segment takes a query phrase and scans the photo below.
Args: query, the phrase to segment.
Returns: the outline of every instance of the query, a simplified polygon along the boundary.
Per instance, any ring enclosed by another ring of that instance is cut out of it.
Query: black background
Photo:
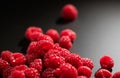
[[[77,38],[73,45],[73,48],[70,50],[75,53],[79,53],[81,57],[87,57],[91,58],[94,62],[95,66],[93,70],[93,73],[92,78],[93,78],[95,71],[96,71],[100,68],[99,61],[100,57],[104,55],[109,55],[114,59],[115,63],[115,65],[113,69],[113,73],[117,71],[120,71],[120,3],[119,1],[111,0],[65,0],[46,0],[42,1],[42,0],[38,2],[36,1],[23,2],[21,1],[17,2],[13,1],[5,1],[0,3],[0,21],[0,51],[6,50],[10,50],[14,52],[23,52],[22,47],[26,45],[24,40],[24,33],[27,27],[32,26],[38,26],[42,28],[44,32],[44,33],[50,28],[54,28],[58,30],[59,32],[64,29],[66,28],[70,28],[76,32],[77,34]],[[79,12],[79,16],[78,17],[75,21],[64,24],[60,22],[58,22],[58,18],[59,19],[61,14],[61,10],[64,5],[70,3],[76,6]]]

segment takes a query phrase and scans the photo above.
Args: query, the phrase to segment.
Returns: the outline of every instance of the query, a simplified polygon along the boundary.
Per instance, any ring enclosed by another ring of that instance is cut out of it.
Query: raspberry
[[[12,71],[11,74],[8,78],[26,78],[25,75],[26,74],[22,71],[14,70],[16,71]]]
[[[62,47],[68,49],[68,50],[72,48],[72,43],[69,37],[67,36],[63,36],[60,38],[59,45]]]
[[[42,40],[46,40],[53,43],[54,42],[52,38],[48,35],[42,35],[44,36],[40,37],[38,41]]]
[[[9,64],[10,62],[10,58],[12,54],[12,52],[8,50],[4,50],[6,51],[2,51],[1,55],[2,59],[8,62]]]
[[[105,69],[102,69],[98,70],[95,74],[95,78],[111,78],[112,74],[107,70]]]
[[[89,78],[90,78],[92,74],[92,70],[90,68],[86,66],[80,66],[78,69],[78,75],[81,76],[85,76]]]
[[[13,71],[13,67],[9,66],[4,69],[2,74],[3,78],[8,78],[8,77],[11,73]]]
[[[44,58],[47,58],[51,55],[56,55],[60,57],[63,57],[64,58],[70,54],[70,51],[66,49],[61,48],[60,50],[52,49],[49,50],[44,56]]]
[[[65,63],[61,65],[60,68],[61,71],[60,78],[77,78],[78,74],[76,68],[70,64],[69,63]]]
[[[29,67],[37,69],[41,74],[42,70],[42,60],[40,59],[35,59],[34,61],[30,63]]]
[[[120,78],[120,71],[116,72],[115,72],[112,77],[113,78]]]
[[[83,65],[81,58],[78,54],[72,53],[68,55],[65,59],[66,62],[71,64],[76,67],[76,69],[81,66]]]
[[[18,65],[20,66],[16,66],[12,69],[16,70],[23,71],[28,68],[26,65]]]
[[[28,47],[27,50],[27,54],[31,54],[36,52],[36,46],[37,42],[31,42]]]
[[[93,61],[89,58],[82,58],[83,66],[87,66],[88,67],[92,70],[94,66]]]
[[[31,35],[36,32],[41,33],[43,32],[41,28],[39,27],[31,26],[27,28],[25,32],[25,36],[27,39],[32,41],[33,37],[32,39],[33,36]]]
[[[3,61],[0,57],[0,75],[3,71],[3,70],[9,66],[10,66],[8,62],[4,60]]]
[[[49,55],[49,57],[45,59],[44,60],[44,66],[47,68],[58,68],[61,64],[65,63],[65,59],[62,57],[60,57],[56,55]]]
[[[77,9],[74,5],[70,4],[65,5],[62,9],[62,17],[66,20],[74,20],[78,17],[78,13]]]
[[[54,43],[58,42],[59,38],[59,32],[58,34],[57,30],[53,29],[49,29],[48,31],[47,29],[46,35],[48,35],[53,39]]]
[[[56,68],[54,71],[54,75],[58,78],[60,77],[61,70],[59,69],[61,68]]]
[[[110,56],[106,55],[100,58],[100,62],[101,68],[108,69],[108,70],[112,69],[113,65],[114,67],[114,62],[112,58]]]
[[[65,36],[69,36],[72,42],[76,39],[76,34],[73,30],[69,29],[65,29],[60,33],[60,37]]]
[[[88,78],[85,76],[79,76],[76,78]]]
[[[48,68],[44,70],[42,74],[42,78],[56,78],[54,73],[54,69],[50,68]]]
[[[26,59],[25,56],[21,53],[16,52],[15,54],[14,52],[10,58],[10,64],[13,66],[21,65],[26,63]]]
[[[38,71],[36,70],[38,69],[32,68],[27,68],[25,71],[26,78],[40,78],[40,75]]]

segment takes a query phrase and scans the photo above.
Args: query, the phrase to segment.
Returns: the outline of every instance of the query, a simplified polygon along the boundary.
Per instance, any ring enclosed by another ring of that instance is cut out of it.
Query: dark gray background
[[[93,74],[100,68],[99,61],[100,57],[104,55],[109,55],[114,59],[115,63],[115,65],[113,69],[113,73],[117,71],[120,71],[120,3],[119,1],[111,0],[99,0],[50,0],[44,0],[46,1],[34,2],[36,1],[26,2],[11,2],[13,1],[5,2],[1,2],[0,17],[0,51],[5,50],[10,50],[14,52],[18,51],[22,52],[21,48],[22,49],[24,45],[26,45],[23,39],[24,37],[24,33],[27,27],[33,25],[34,25],[38,26],[42,28],[44,32],[48,29],[50,28],[54,28],[58,30],[59,32],[64,29],[66,28],[70,28],[74,30],[77,34],[77,38],[73,45],[73,47],[71,50],[72,52],[79,53],[81,57],[87,57],[91,58],[94,62],[95,66],[93,70]],[[79,14],[78,19],[72,22],[65,24],[60,23],[56,23],[56,22],[60,16],[60,12],[62,7],[66,4],[67,4],[70,3],[74,4],[77,8],[79,12]],[[22,41],[22,46],[20,45],[21,43]]]

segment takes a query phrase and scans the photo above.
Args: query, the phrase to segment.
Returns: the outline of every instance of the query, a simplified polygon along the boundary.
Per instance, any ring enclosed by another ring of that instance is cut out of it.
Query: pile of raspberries
[[[60,32],[60,35],[57,30],[53,29],[48,29],[46,33],[44,34],[42,29],[39,27],[33,26],[31,26],[27,28],[25,32],[25,38],[30,41],[28,48],[27,46],[26,54],[22,54],[22,52],[12,52],[9,50],[2,51],[0,55],[0,75],[4,78],[91,78],[92,72],[92,70],[94,67],[93,61],[89,58],[85,57],[84,58],[79,55],[75,53],[73,53],[69,50],[72,48],[73,43],[76,38],[76,34],[73,30],[69,29],[65,29]],[[95,74],[95,78],[120,78],[120,72],[117,72],[112,75],[111,71],[110,71],[114,65],[114,61],[113,60],[110,56],[106,55],[102,57],[101,56],[100,63],[101,67]]]

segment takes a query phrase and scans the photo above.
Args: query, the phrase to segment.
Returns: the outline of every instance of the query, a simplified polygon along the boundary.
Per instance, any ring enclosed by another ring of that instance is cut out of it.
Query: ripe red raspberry
[[[120,78],[120,71],[116,72],[115,72],[112,77],[113,78]]]
[[[68,50],[72,48],[72,43],[69,37],[70,36],[62,36],[59,41],[59,45],[64,48],[68,49]]]
[[[102,69],[98,70],[95,74],[95,78],[111,78],[112,75],[111,72],[105,69]]]
[[[16,66],[12,69],[14,70],[25,71],[25,69],[29,68],[26,66],[28,65],[18,65],[20,66]]]
[[[59,67],[61,64],[65,63],[65,59],[62,57],[55,55],[49,55],[49,57],[44,59],[44,66],[47,68],[54,68],[54,69]]]
[[[10,58],[10,62],[11,66],[13,66],[22,65],[26,63],[26,59],[24,55],[22,53],[16,52],[15,54],[14,52]]]
[[[40,78],[40,73],[36,70],[38,69],[32,68],[27,68],[25,71],[26,78]]]
[[[42,78],[56,78],[54,73],[54,69],[50,68],[45,69],[42,73]]]
[[[7,62],[8,61],[2,60],[0,57],[0,74],[2,74],[3,70],[7,67],[11,65]]]
[[[1,58],[9,63],[10,63],[10,58],[12,54],[12,52],[8,50],[4,50],[6,51],[2,51],[1,56]]]
[[[89,58],[82,58],[83,66],[87,66],[88,67],[92,70],[94,66],[94,65],[93,61]]]
[[[37,42],[31,42],[28,47],[27,50],[27,54],[31,54],[36,53],[36,46]]]
[[[61,71],[60,78],[77,78],[78,74],[78,73],[75,67],[68,63],[65,63],[61,65],[60,68]]]
[[[41,74],[42,70],[42,60],[40,59],[35,59],[34,61],[30,63],[29,67],[37,69]]]
[[[76,78],[88,78],[85,76],[79,76]]]
[[[78,75],[81,76],[85,76],[89,78],[90,78],[92,74],[92,70],[90,68],[86,66],[80,66],[78,69]]]
[[[110,56],[106,55],[100,58],[100,62],[101,68],[108,69],[108,70],[112,69],[112,68],[114,65],[113,57],[112,59]]]
[[[78,17],[78,13],[77,9],[74,5],[70,4],[65,5],[62,9],[62,17],[66,20],[74,20]]]
[[[61,70],[59,69],[61,68],[56,68],[54,71],[54,75],[58,78],[60,77]]]
[[[28,40],[32,40],[33,35],[32,37],[31,35],[36,32],[41,33],[43,32],[41,28],[39,27],[31,26],[27,28],[25,32],[25,36]]]
[[[23,71],[15,70],[14,71],[13,70],[8,78],[26,78],[25,75],[25,73]]]
[[[59,34],[57,30],[53,29],[49,29],[48,31],[47,29],[46,35],[48,35],[53,39],[54,43],[58,42],[59,38]]]
[[[48,35],[42,35],[44,36],[40,37],[38,41],[42,40],[46,40],[50,42],[54,43],[53,39]]]
[[[60,57],[63,57],[64,58],[70,54],[70,51],[66,49],[61,48],[60,50],[54,49],[50,49],[44,56],[44,58],[48,58],[50,55],[56,55]]]
[[[76,39],[76,34],[73,30],[69,29],[65,29],[60,33],[60,37],[65,36],[69,36],[72,42]]]
[[[65,59],[66,62],[71,64],[76,67],[76,69],[81,66],[83,65],[81,58],[78,54],[72,53],[68,55]]]
[[[13,67],[9,66],[8,67],[4,69],[2,74],[3,78],[8,78],[8,77],[11,73],[13,71]]]

